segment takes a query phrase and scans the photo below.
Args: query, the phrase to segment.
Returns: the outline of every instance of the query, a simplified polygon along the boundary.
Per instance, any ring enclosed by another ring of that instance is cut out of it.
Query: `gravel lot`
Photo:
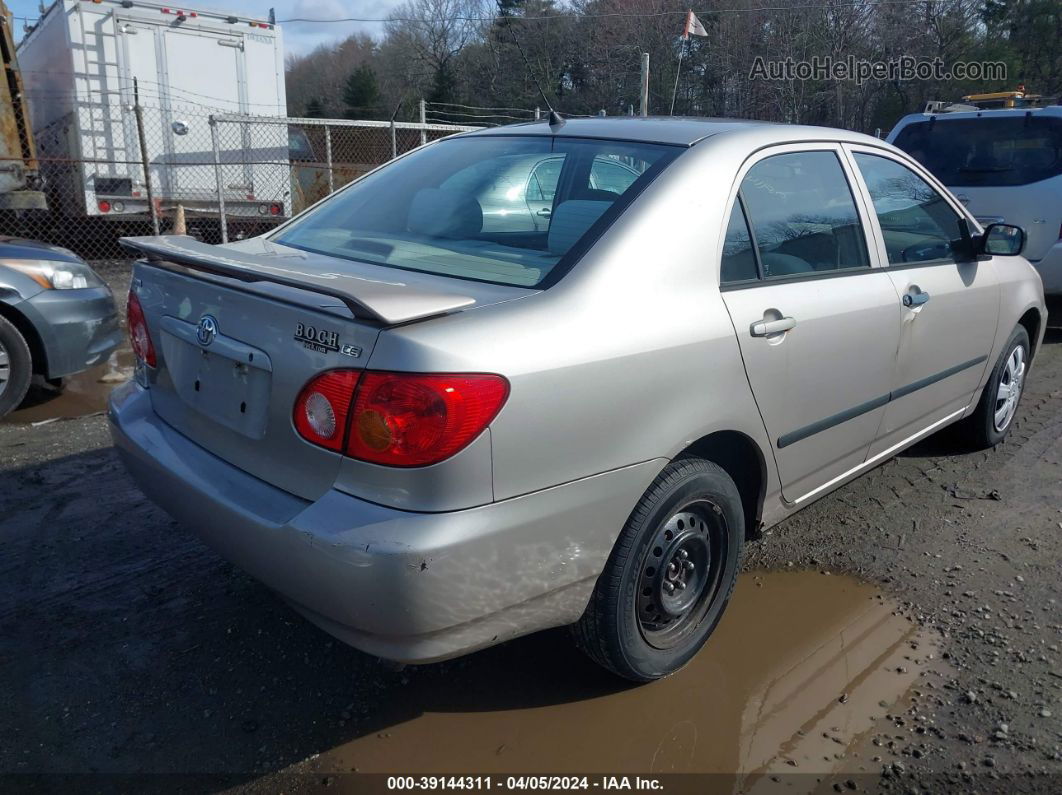
[[[261,790],[323,785],[350,771],[678,771],[751,772],[790,787],[800,773],[807,788],[1056,792],[1062,787],[1062,624],[1060,573],[1062,520],[1062,330],[1051,330],[1033,368],[1015,427],[1005,444],[990,452],[962,453],[962,440],[945,431],[821,500],[751,545],[735,601],[710,646],[689,669],[664,682],[635,689],[603,675],[568,646],[564,631],[547,632],[449,663],[397,671],[340,644],[299,618],[270,592],[228,564],[140,496],[112,452],[105,419],[92,411],[109,385],[87,386],[75,413],[91,415],[33,425],[72,401],[37,390],[35,408],[0,425],[0,682],[0,771],[13,789],[41,782],[12,774],[152,776],[159,789],[212,790],[223,784]],[[121,296],[128,276],[121,263],[101,268]]]

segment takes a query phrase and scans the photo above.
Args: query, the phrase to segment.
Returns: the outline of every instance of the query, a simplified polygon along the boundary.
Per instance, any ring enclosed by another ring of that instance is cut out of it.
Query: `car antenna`
[[[510,18],[507,22],[506,25],[521,56],[527,70],[528,74],[535,86],[549,111],[548,122],[551,132],[555,132],[565,125],[565,120],[552,106],[536,76],[522,47],[517,37]]]

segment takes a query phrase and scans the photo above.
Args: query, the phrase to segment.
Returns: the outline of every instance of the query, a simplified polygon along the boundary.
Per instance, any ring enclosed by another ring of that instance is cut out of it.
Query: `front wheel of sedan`
[[[594,660],[623,678],[638,682],[653,681],[679,670],[697,653],[720,620],[736,581],[745,532],[743,509],[738,489],[727,473],[714,463],[691,458],[673,461],[660,473],[640,500],[619,537],[582,618],[573,628],[577,644]]]
[[[1026,330],[1020,325],[1013,333],[1005,346],[987,382],[975,412],[967,420],[972,442],[979,449],[992,447],[1001,442],[1012,426],[1019,402],[1023,392],[1029,360],[1030,342]]]
[[[11,411],[21,403],[29,387],[32,373],[32,359],[28,345],[16,327],[4,318],[0,316],[0,419]]]

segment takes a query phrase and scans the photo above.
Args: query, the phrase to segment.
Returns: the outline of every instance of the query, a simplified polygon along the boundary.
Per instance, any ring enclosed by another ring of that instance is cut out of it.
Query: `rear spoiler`
[[[190,236],[169,235],[165,236],[123,237],[119,242],[126,248],[143,254],[150,263],[164,266],[169,264],[247,282],[267,282],[325,295],[340,300],[356,317],[371,319],[389,326],[442,314],[472,305],[476,300],[470,297],[414,287],[400,282],[392,282],[333,272],[310,272],[299,269],[300,260],[296,259],[289,264],[282,258],[244,252],[200,242]]]

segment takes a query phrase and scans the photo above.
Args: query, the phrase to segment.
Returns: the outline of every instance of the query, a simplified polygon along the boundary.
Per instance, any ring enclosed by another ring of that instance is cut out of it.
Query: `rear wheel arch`
[[[676,458],[693,457],[713,462],[722,468],[735,482],[741,497],[745,517],[746,537],[750,538],[758,536],[768,477],[766,459],[758,444],[750,437],[741,431],[717,431],[702,437],[683,449]]]
[[[0,300],[0,315],[14,326],[25,340],[31,354],[33,373],[47,375],[47,361],[46,350],[42,339],[34,326],[27,320],[25,316],[14,307]]]

